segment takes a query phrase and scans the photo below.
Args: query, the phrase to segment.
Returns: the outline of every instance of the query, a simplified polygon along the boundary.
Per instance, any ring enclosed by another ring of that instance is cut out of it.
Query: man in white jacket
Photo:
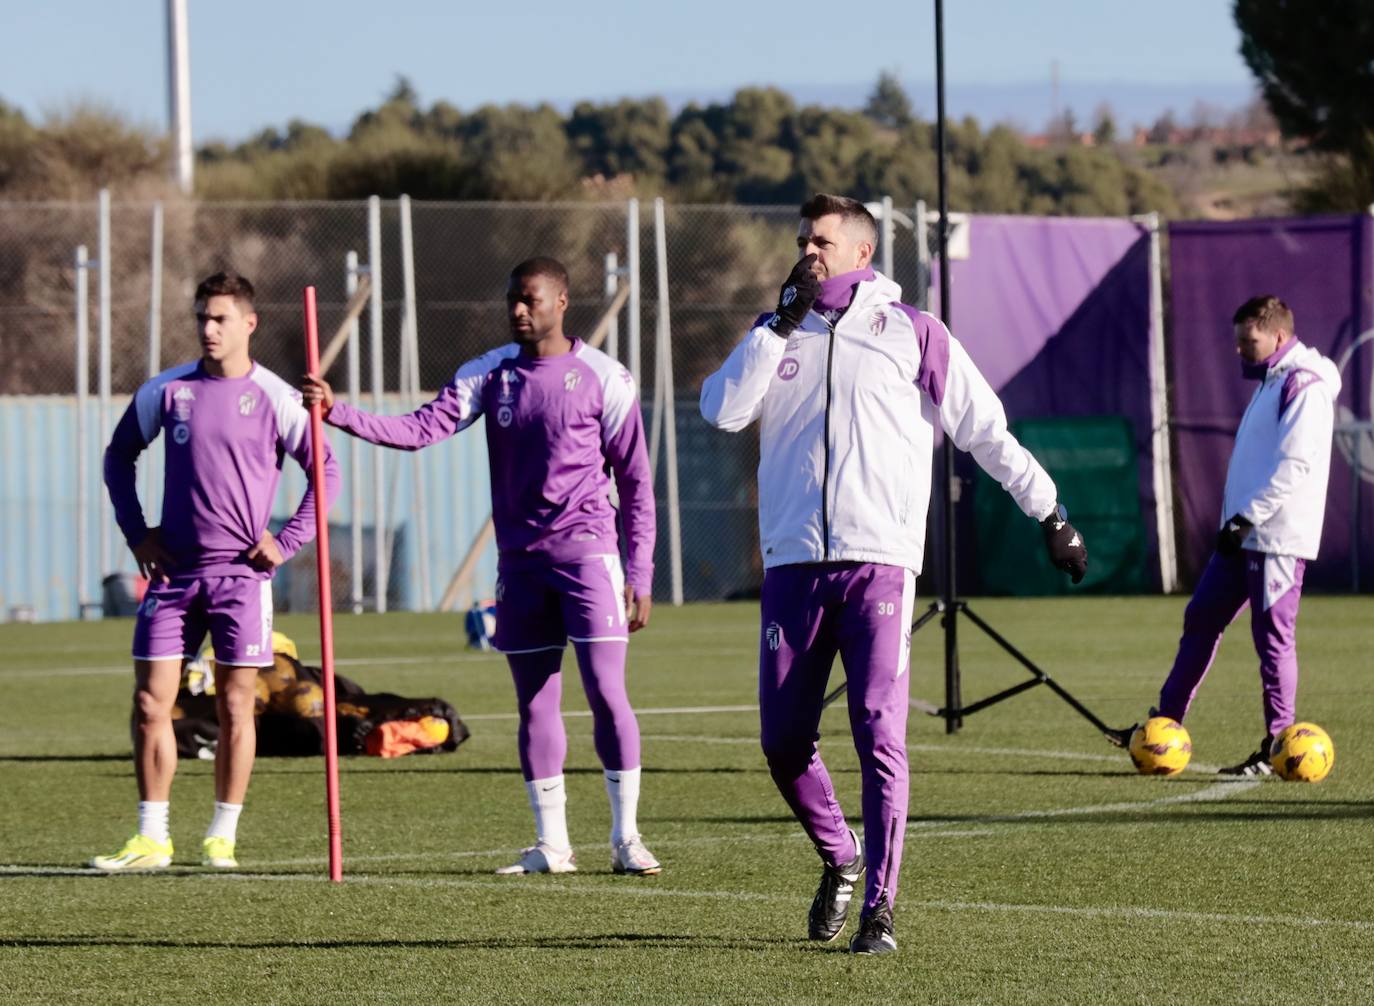
[[[857,954],[895,951],[892,917],[909,799],[905,732],[909,694],[907,671],[915,580],[922,567],[935,424],[973,457],[1041,525],[1052,561],[1079,582],[1086,569],[1086,549],[1059,506],[1054,481],[1009,432],[1001,401],[939,319],[901,303],[899,286],[871,269],[877,223],[859,201],[819,194],[801,206],[797,263],[782,289],[776,313],[762,315],[701,392],[701,413],[713,425],[734,433],[761,419],[759,482],[760,540],[765,573],[761,599],[760,683],[761,741],[772,777],[821,855],[825,870],[807,921],[809,938],[829,942],[842,932],[855,885],[867,871],[860,926],[849,946]],[[845,663],[852,733],[862,769],[863,846],[847,825],[816,747],[824,694],[836,652]]]
[[[1324,515],[1336,400],[1341,384],[1338,370],[1331,360],[1295,339],[1292,311],[1275,295],[1254,296],[1237,310],[1232,320],[1244,377],[1260,382],[1240,422],[1227,472],[1217,543],[1186,610],[1177,656],[1152,713],[1182,722],[1212,662],[1224,630],[1248,603],[1251,610],[1251,634],[1258,655],[1266,732],[1257,750],[1240,764],[1220,770],[1226,775],[1270,775],[1270,740],[1293,722],[1298,673],[1295,632],[1305,565],[1318,554]],[[1115,741],[1127,744],[1132,728],[1116,732]]]

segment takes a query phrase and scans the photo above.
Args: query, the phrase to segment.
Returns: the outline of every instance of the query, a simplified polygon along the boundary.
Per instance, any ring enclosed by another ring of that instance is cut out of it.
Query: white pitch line
[[[757,712],[757,705],[723,705],[717,706],[639,708],[634,709],[636,716]],[[490,714],[461,715],[463,721],[487,721],[518,720],[518,713],[488,713]],[[566,718],[589,718],[593,715],[589,710],[562,711],[562,716]]]
[[[553,881],[543,877],[521,877],[482,879],[392,877],[351,874],[345,877],[344,886],[355,885],[479,890],[506,893],[544,895],[555,894],[638,897],[799,904],[798,896],[737,891],[683,890],[660,886],[664,881],[627,880],[623,882],[592,886],[574,881]],[[1051,915],[1118,920],[1151,919],[1253,926],[1284,926],[1374,931],[1374,920],[1336,919],[1296,916],[1218,913],[1136,906],[1073,906],[932,900],[922,901],[902,900],[903,908],[935,911]],[[190,872],[170,875],[214,882],[230,881],[328,883],[328,878],[322,875]],[[0,874],[26,873],[59,876],[94,876],[101,871],[51,868],[0,866]]]

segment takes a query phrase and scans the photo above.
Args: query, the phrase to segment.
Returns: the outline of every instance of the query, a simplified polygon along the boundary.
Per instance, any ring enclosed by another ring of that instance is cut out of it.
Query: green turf
[[[1374,627],[1368,598],[1307,598],[1300,627],[1300,713],[1334,735],[1338,763],[1324,784],[1218,784],[1200,771],[1169,780],[1142,778],[1064,703],[1042,687],[970,717],[960,735],[945,736],[940,722],[913,712],[911,814],[897,915],[898,955],[862,959],[800,939],[819,866],[764,770],[753,710],[703,713],[649,710],[753,704],[758,627],[754,604],[662,607],[632,645],[630,685],[645,742],[641,828],[666,869],[657,879],[609,874],[606,801],[587,717],[569,717],[569,820],[582,872],[554,878],[492,876],[533,834],[515,755],[512,689],[501,658],[464,652],[457,616],[358,616],[337,621],[338,669],[371,688],[448,698],[469,721],[474,737],[451,756],[346,760],[342,772],[346,883],[326,883],[323,760],[260,761],[239,831],[241,875],[215,875],[191,866],[144,878],[53,874],[115,847],[132,831],[135,792],[127,744],[129,622],[0,627],[0,1002],[891,1002],[1238,1003],[1374,1002],[1374,699],[1369,680]],[[1110,724],[1131,723],[1155,697],[1177,638],[1184,598],[979,601],[973,606]],[[1235,626],[1189,720],[1198,765],[1238,761],[1262,734],[1257,678],[1244,624]],[[213,797],[209,763],[183,763],[173,795],[172,828],[180,859],[194,863]],[[966,620],[960,623],[966,701],[1019,681],[1024,675]],[[825,714],[823,746],[842,804],[857,813],[859,781],[842,702]],[[941,635],[934,625],[914,637],[913,695],[942,698]],[[318,651],[313,621],[289,615],[278,620],[311,662]],[[580,688],[569,680],[565,707],[585,711]]]

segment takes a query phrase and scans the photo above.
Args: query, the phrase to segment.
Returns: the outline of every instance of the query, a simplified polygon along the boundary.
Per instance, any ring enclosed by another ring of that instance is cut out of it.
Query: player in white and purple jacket
[[[514,267],[507,290],[508,320],[514,341],[462,365],[434,400],[405,416],[376,416],[334,399],[327,383],[309,376],[301,388],[306,400],[323,403],[328,423],[375,444],[413,451],[448,438],[485,416],[495,535],[499,553],[495,648],[505,653],[514,679],[519,712],[518,753],[536,823],[537,842],[500,873],[571,872],[575,867],[566,821],[563,765],[568,745],[560,711],[562,651],[571,639],[594,720],[594,739],[612,805],[612,866],[616,873],[655,874],[662,868],[640,839],[636,823],[641,767],[638,725],[626,693],[625,670],[628,635],[649,623],[656,524],[653,493],[638,395],[628,372],[613,359],[562,331],[569,298],[566,268],[552,258],[534,258]],[[616,510],[609,501],[613,476],[619,499],[629,569],[622,571]]]
[[[1318,554],[1324,518],[1336,399],[1342,386],[1335,363],[1296,339],[1292,311],[1275,295],[1253,297],[1235,311],[1232,321],[1244,378],[1260,382],[1241,419],[1228,467],[1216,546],[1188,604],[1176,659],[1151,715],[1162,715],[1182,722],[1211,665],[1224,630],[1248,604],[1252,638],[1259,660],[1265,733],[1258,749],[1241,763],[1221,770],[1224,775],[1270,775],[1269,749],[1272,738],[1294,722],[1298,670],[1295,633],[1305,565]],[[1115,731],[1117,743],[1127,743],[1134,726]]]
[[[143,572],[151,581],[136,617],[133,646],[136,679],[133,732],[140,803],[138,832],[120,852],[92,859],[93,866],[109,871],[156,869],[169,865],[173,852],[168,829],[168,801],[177,758],[171,719],[183,659],[194,659],[208,631],[215,656],[215,693],[220,734],[215,754],[215,813],[201,849],[204,864],[232,869],[237,823],[256,754],[254,712],[258,667],[272,666],[272,572],[315,536],[314,489],[308,487],[295,513],[274,537],[267,527],[284,457],[290,454],[308,473],[314,460],[307,415],[294,388],[250,358],[249,340],[257,325],[251,282],[232,273],[220,273],[201,282],[194,297],[202,359],[161,373],[140,387],[114,432],[104,457],[104,476],[118,523]],[[165,474],[160,526],[148,528],[134,484],[137,457],[161,434],[165,435]],[[339,487],[337,464],[326,452],[326,486],[332,500]]]
[[[1055,484],[1009,432],[1002,404],[959,343],[936,318],[901,303],[899,286],[871,269],[877,225],[861,202],[820,194],[803,205],[797,241],[801,259],[783,286],[777,312],[760,317],[718,372],[706,379],[701,392],[702,416],[719,428],[736,432],[760,419],[759,512],[763,565],[759,687],[762,745],[773,779],[820,854],[825,868],[809,917],[809,938],[830,941],[842,932],[854,886],[867,871],[860,926],[849,946],[857,954],[895,951],[892,916],[906,823],[908,780],[905,735],[908,701],[908,658],[916,576],[922,565],[935,426],[939,426],[1013,496],[1025,514],[1041,522],[1051,559],[1077,583],[1086,571],[1086,549],[1058,506]],[[862,847],[846,823],[816,745],[827,681],[837,651],[845,666],[851,727],[861,767],[864,835]]]

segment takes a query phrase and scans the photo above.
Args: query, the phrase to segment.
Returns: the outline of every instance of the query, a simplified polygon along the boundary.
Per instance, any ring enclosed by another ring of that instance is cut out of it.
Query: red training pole
[[[312,444],[312,482],[315,500],[322,672],[325,719],[325,749],[330,881],[342,882],[341,818],[339,793],[336,715],[328,523],[328,501],[325,478],[326,441],[324,436],[322,405],[314,402],[309,408]],[[304,304],[307,372],[318,377],[320,358],[315,286],[306,286],[304,290]]]

